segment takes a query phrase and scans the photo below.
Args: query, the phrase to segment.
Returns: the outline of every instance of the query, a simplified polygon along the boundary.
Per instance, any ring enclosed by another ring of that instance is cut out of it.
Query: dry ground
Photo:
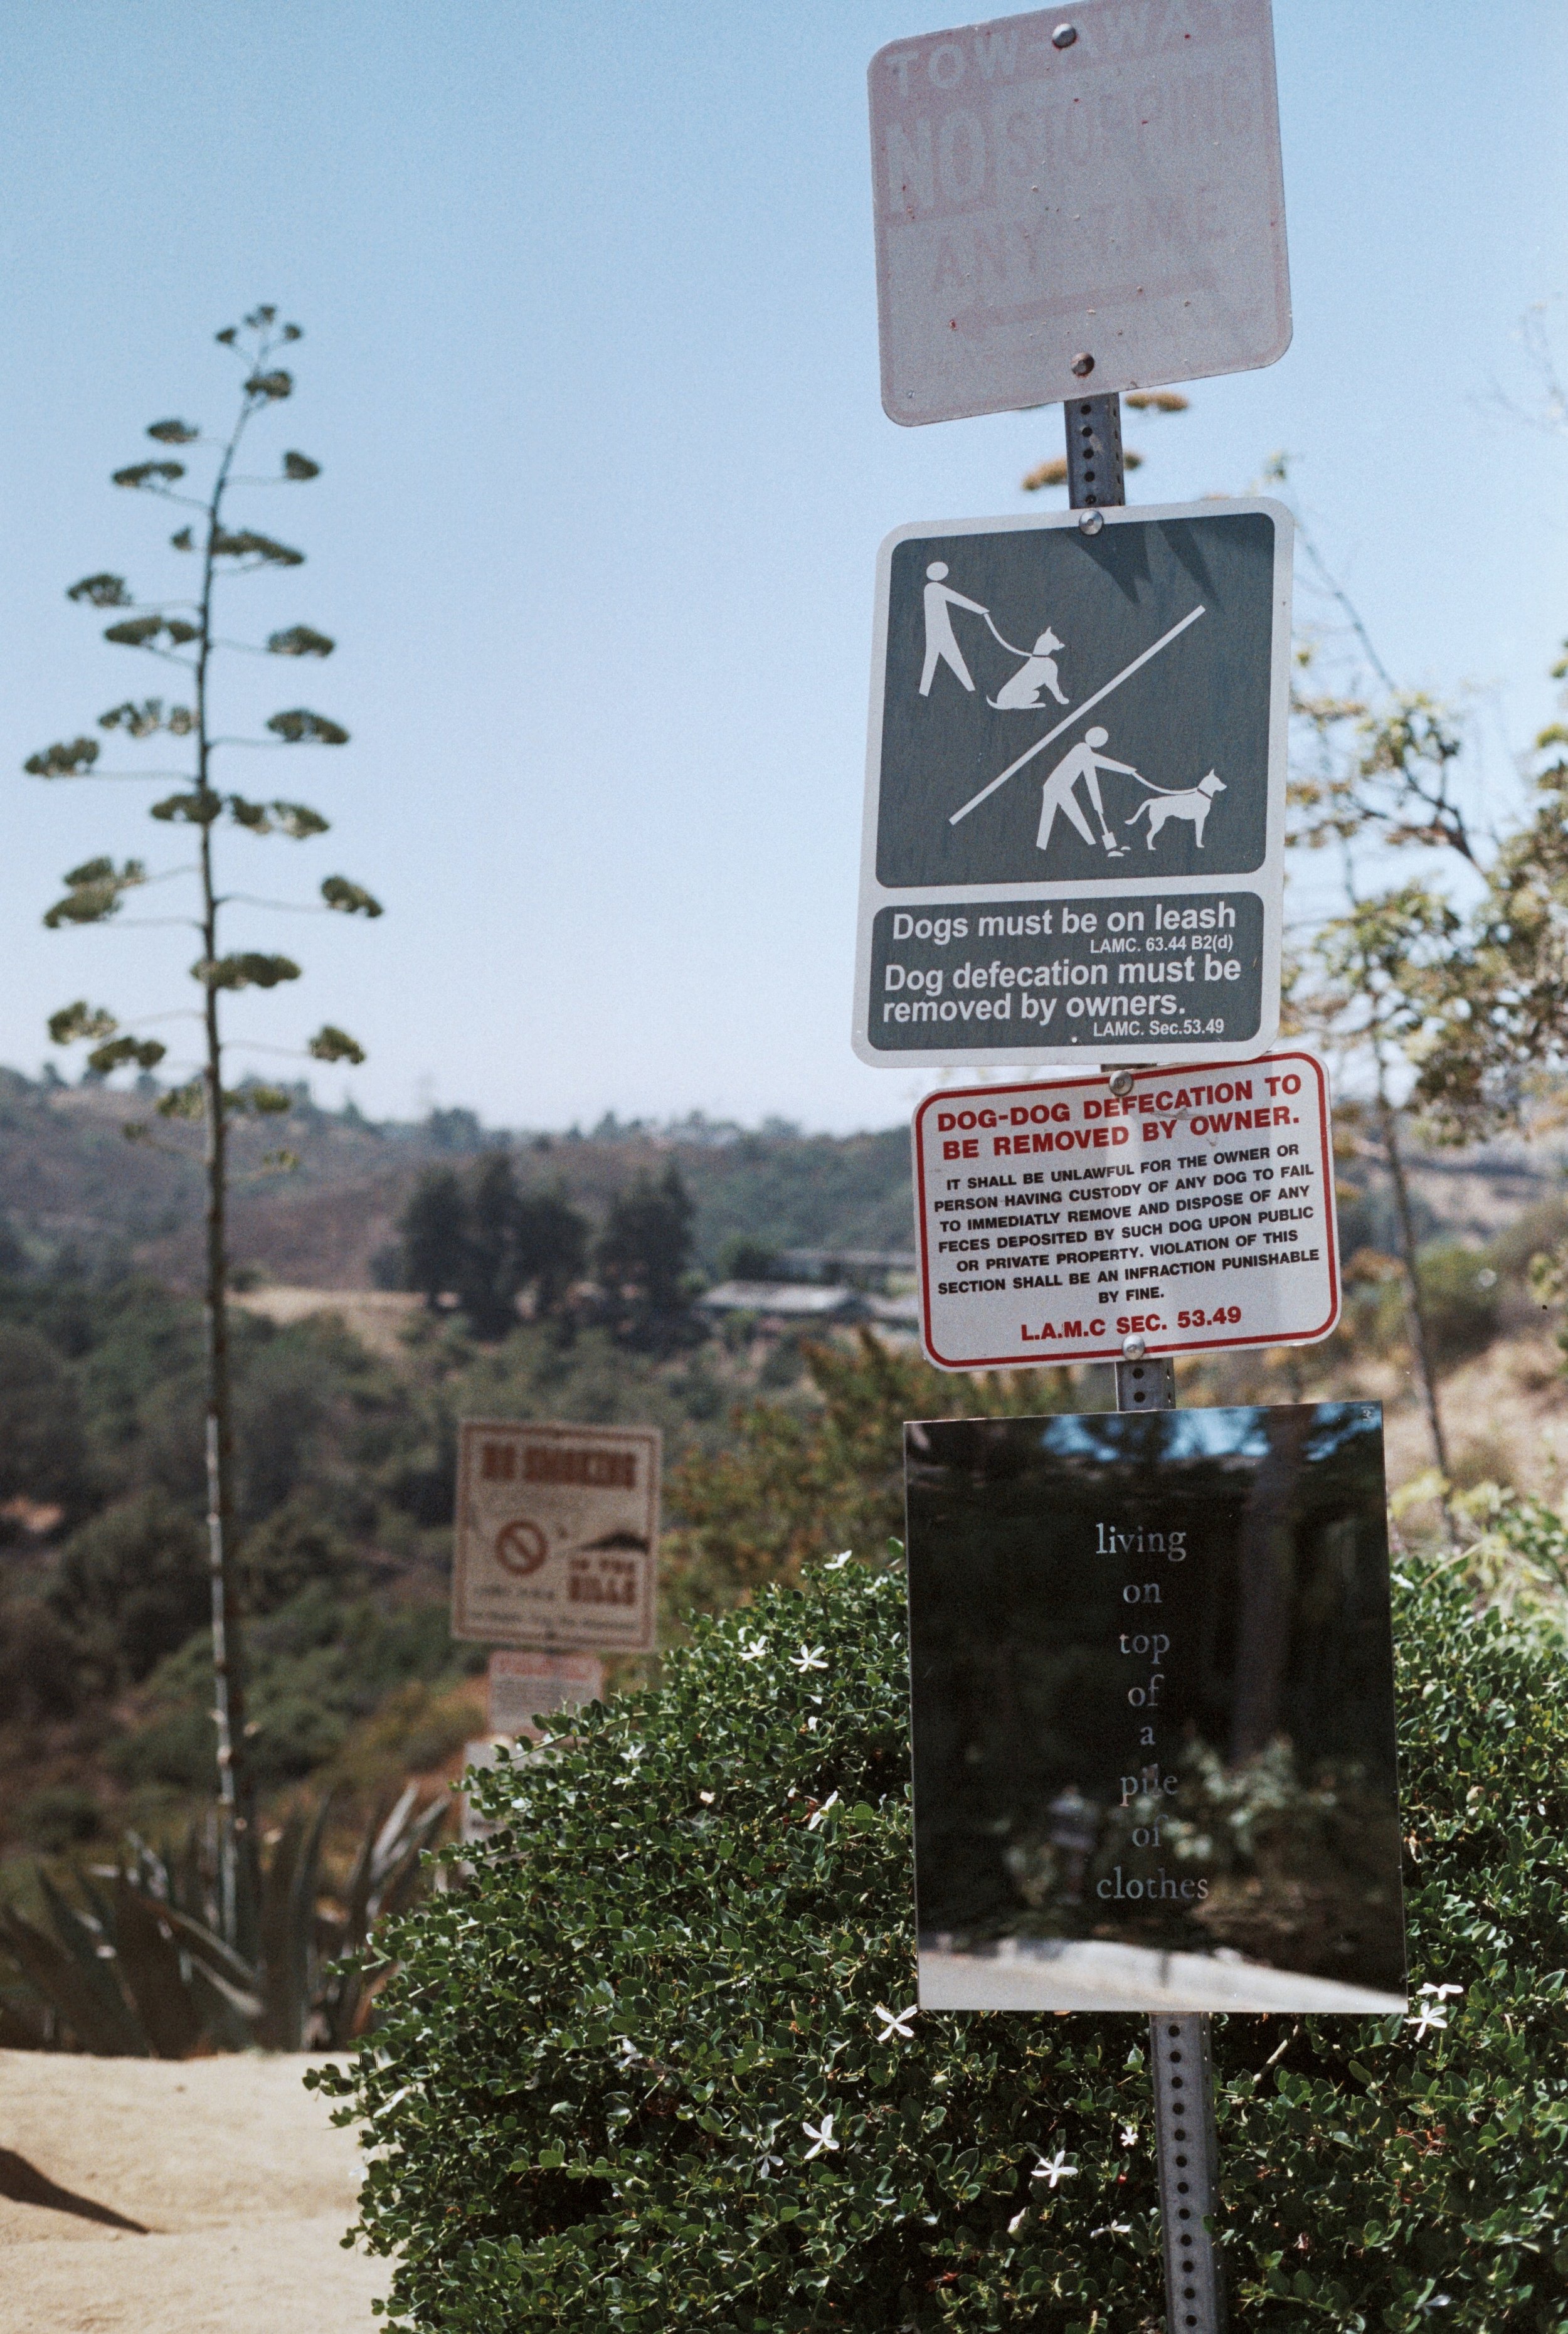
[[[281,1328],[322,1314],[337,1314],[368,1350],[383,1358],[396,1359],[405,1354],[400,1333],[422,1309],[423,1300],[419,1296],[397,1292],[330,1289],[286,1285],[265,1285],[255,1289],[234,1293],[230,1300],[236,1307],[271,1319]]]
[[[372,2334],[371,2299],[386,2291],[390,2264],[339,2248],[354,2208],[361,2163],[353,2134],[331,2127],[328,2105],[302,2086],[307,2058],[252,2055],[177,2062],[0,2051],[0,2334]]]

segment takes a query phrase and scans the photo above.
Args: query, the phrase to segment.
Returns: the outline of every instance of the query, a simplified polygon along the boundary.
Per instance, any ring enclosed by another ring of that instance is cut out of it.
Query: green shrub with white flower
[[[915,2012],[902,1578],[840,1558],[794,1589],[697,1628],[656,1689],[580,1714],[573,1735],[476,1780],[476,1800],[499,1830],[471,1856],[472,1875],[397,1924],[380,2027],[353,2065],[316,2078],[368,2126],[361,2235],[396,2259],[390,2318],[432,2334],[659,2334],[1043,2329],[1053,2334],[1126,2334],[1163,2321],[1146,2021],[1130,2016],[930,2015]],[[1413,1994],[1409,2020],[1217,2020],[1224,2249],[1235,2320],[1251,2329],[1463,2329],[1484,2334],[1568,2328],[1568,1789],[1562,1639],[1543,1615],[1482,1609],[1459,1570],[1438,1565],[1399,1581],[1396,1600]]]

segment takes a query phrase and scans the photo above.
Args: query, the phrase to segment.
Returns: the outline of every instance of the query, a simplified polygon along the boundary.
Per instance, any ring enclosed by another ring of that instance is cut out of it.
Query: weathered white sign
[[[546,1651],[641,1652],[655,1644],[655,1602],[660,1457],[660,1436],[652,1429],[467,1421],[461,1423],[453,1571],[453,1635],[460,1639]]]
[[[1270,0],[1072,0],[1058,9],[972,24],[889,44],[871,61],[870,84],[883,407],[895,422],[919,424],[1252,369],[1278,360],[1292,337]]]
[[[924,1349],[938,1366],[953,1370],[1121,1358],[1132,1338],[1150,1355],[1315,1341],[1333,1329],[1340,1304],[1328,1085],[1322,1063],[1303,1049],[1244,1063],[1214,1062],[1117,1074],[1117,1092],[1109,1075],[934,1093],[914,1114],[913,1157]]]
[[[512,1737],[532,1733],[534,1717],[589,1703],[603,1697],[604,1664],[596,1655],[504,1650],[491,1653],[487,1672],[488,1722],[491,1734]]]

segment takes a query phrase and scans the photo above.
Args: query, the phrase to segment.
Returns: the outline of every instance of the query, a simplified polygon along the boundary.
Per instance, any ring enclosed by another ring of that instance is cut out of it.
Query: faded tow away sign
[[[1251,499],[1098,512],[1089,535],[1076,515],[905,526],[886,539],[880,556],[864,822],[854,1046],[871,1062],[1178,1060],[1198,1049],[1244,1056],[1265,1049],[1277,1029],[1290,648],[1291,517],[1277,502]]]
[[[1340,1300],[1328,1085],[1322,1063],[1303,1048],[1242,1064],[1212,1061],[1131,1074],[1129,1092],[1115,1095],[1106,1077],[937,1092],[914,1114],[913,1153],[923,1347],[938,1367],[958,1369],[1123,1358],[1126,1339],[1141,1337],[1150,1355],[1316,1341],[1337,1322]]]
[[[514,1421],[464,1421],[460,1427],[451,1634],[457,1638],[545,1651],[641,1652],[653,1648],[661,1439],[655,1429],[525,1424]]]
[[[1081,0],[1074,6],[966,26],[888,45],[869,72],[883,406],[895,422],[924,423],[1252,369],[1279,359],[1292,336],[1270,0]]]

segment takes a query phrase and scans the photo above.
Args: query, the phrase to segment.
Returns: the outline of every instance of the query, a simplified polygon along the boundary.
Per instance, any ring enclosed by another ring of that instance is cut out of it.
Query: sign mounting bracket
[[[1079,509],[1091,509],[1100,506],[1123,506],[1126,500],[1120,394],[1113,393],[1069,400],[1063,407],[1070,506]]]

